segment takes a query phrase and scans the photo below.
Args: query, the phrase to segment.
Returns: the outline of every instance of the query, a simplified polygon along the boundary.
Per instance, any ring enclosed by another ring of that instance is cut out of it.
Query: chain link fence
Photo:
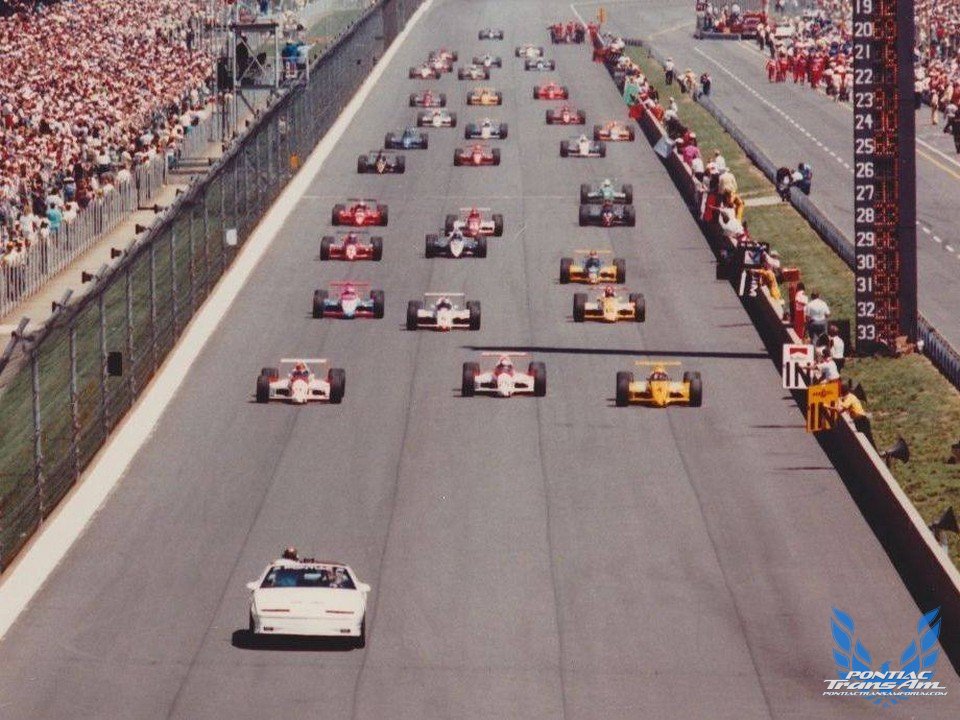
[[[285,90],[206,175],[182,194],[145,235],[131,244],[115,265],[100,271],[94,288],[77,301],[60,307],[47,324],[33,333],[16,332],[0,359],[0,567],[1,571],[68,491],[152,377],[191,318],[240,249],[256,224],[331,125],[422,0],[379,0],[371,4],[312,65],[309,81]],[[235,243],[225,241],[235,233]]]

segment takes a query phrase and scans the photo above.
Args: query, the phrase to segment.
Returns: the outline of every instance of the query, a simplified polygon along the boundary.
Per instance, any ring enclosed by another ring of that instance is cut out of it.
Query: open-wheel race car
[[[417,125],[421,127],[433,127],[437,128],[452,127],[456,127],[457,123],[457,116],[455,112],[451,112],[445,109],[436,108],[418,113],[417,118]]]
[[[486,237],[481,235],[469,236],[459,230],[455,229],[453,231],[434,234],[426,234],[425,239],[425,257],[430,258],[442,257],[457,259],[466,257],[485,258],[487,254],[487,242]]]
[[[502,68],[502,58],[499,56],[494,56],[490,54],[486,54],[479,56],[472,57],[472,63],[487,69],[494,67],[498,68]]]
[[[542,57],[544,53],[544,47],[530,44],[526,44],[515,47],[515,56],[519,58],[523,58],[527,59],[532,58]]]
[[[446,106],[447,100],[445,93],[439,92],[435,92],[431,90],[426,90],[420,93],[412,93],[409,97],[409,107],[437,108],[441,108]]]
[[[619,226],[634,227],[636,223],[636,213],[633,205],[607,202],[599,204],[580,205],[578,220],[580,226],[595,226],[608,227]]]
[[[334,226],[347,225],[360,227],[367,226],[386,226],[388,222],[388,205],[379,203],[374,199],[365,199],[349,198],[346,203],[340,203],[333,205],[331,221]]]
[[[448,214],[445,218],[444,231],[449,234],[456,230],[469,237],[490,236],[500,237],[503,233],[504,221],[502,214],[493,213],[489,219],[485,219],[483,213],[488,212],[491,208],[468,207],[459,209],[459,215]]]
[[[354,261],[368,260],[373,261],[381,261],[383,251],[383,238],[378,236],[371,237],[367,232],[350,231],[337,236],[325,236],[321,238],[319,256],[321,261],[335,260]]]
[[[527,71],[556,71],[556,61],[551,59],[549,60],[541,56],[536,58],[527,58],[524,62],[524,69]]]
[[[588,284],[611,283],[624,283],[626,279],[626,262],[624,258],[613,258],[611,262],[604,262],[601,256],[613,255],[611,251],[592,249],[579,249],[574,252],[574,257],[561,257],[559,283],[566,284],[571,282]]]
[[[357,172],[361,174],[373,173],[378,174],[401,174],[405,172],[405,160],[404,156],[378,149],[379,150],[372,150],[365,154],[358,156],[357,167]]]
[[[505,139],[508,134],[508,123],[496,122],[488,118],[484,118],[475,123],[469,123],[465,126],[464,133],[465,139],[479,139],[483,140],[496,139]]]
[[[481,106],[502,105],[503,101],[502,93],[492,88],[486,87],[479,87],[471,90],[466,97],[466,105]]]
[[[466,301],[464,293],[447,293],[429,292],[424,294],[424,300],[411,300],[408,304],[406,326],[407,330],[413,331],[423,327],[441,331],[448,331],[454,329],[479,330],[481,323],[481,306],[479,301]]]
[[[579,22],[575,21],[571,21],[566,23],[559,22],[551,24],[548,28],[551,38],[551,42],[555,44],[580,44],[584,42],[586,32],[586,28]]]
[[[478,31],[478,40],[504,40],[504,30],[502,29],[484,28]]]
[[[586,121],[586,115],[585,111],[581,109],[577,109],[565,104],[559,108],[550,108],[546,110],[545,116],[546,124],[551,125],[557,124],[566,125],[584,125]]]
[[[457,75],[459,80],[490,80],[490,69],[483,66],[474,64],[466,67],[462,67],[458,68]]]
[[[426,62],[417,66],[409,68],[408,78],[412,79],[439,79],[441,76],[443,71],[431,63]]]
[[[624,184],[618,189],[615,187],[610,179],[605,179],[597,186],[585,183],[580,185],[580,203],[585,204],[609,202],[614,203],[631,204],[633,199],[633,189],[632,184]]]
[[[370,290],[367,298],[361,297],[360,290],[369,288],[371,284],[351,281],[330,282],[330,291],[320,289],[314,290],[312,314],[315,319],[329,318],[352,319],[356,318],[377,319],[383,318],[385,309],[385,298],[383,290]]]
[[[328,364],[327,359],[291,358],[280,359],[281,366],[290,366],[290,371],[282,376],[278,368],[264,367],[256,381],[255,397],[257,403],[266,403],[272,400],[281,400],[297,404],[304,404],[311,401],[326,401],[332,404],[341,404],[345,390],[345,371],[339,368],[329,368],[325,378],[317,377],[310,365],[324,366]]]
[[[533,88],[533,99],[558,100],[564,100],[569,99],[569,91],[566,86],[562,86],[555,82],[548,82]]]
[[[573,322],[595,321],[613,323],[623,320],[629,320],[637,322],[644,322],[646,313],[644,296],[639,293],[632,293],[626,294],[611,285],[602,288],[594,299],[590,299],[587,293],[575,293],[573,297]]]
[[[389,132],[385,134],[384,141],[384,147],[391,149],[428,149],[428,136],[425,132],[418,131],[415,127],[409,126],[402,129],[399,133],[395,132]]]
[[[593,132],[594,140],[613,141],[633,141],[635,138],[635,133],[633,128],[619,121],[610,121],[601,125],[594,125]]]
[[[454,159],[453,164],[456,166],[495,166],[500,164],[500,150],[497,148],[490,148],[480,143],[471,146],[458,148],[454,149]]]
[[[602,158],[606,156],[606,144],[602,141],[592,140],[583,135],[560,141],[559,149],[560,157],[595,158]]]
[[[462,397],[471,397],[477,394],[490,394],[500,397],[510,397],[520,394],[529,394],[539,398],[546,395],[546,367],[544,362],[530,362],[525,373],[514,366],[513,357],[528,357],[528,353],[507,354],[495,352],[485,352],[480,355],[485,358],[498,358],[496,363],[490,370],[483,370],[479,362],[467,362],[463,363],[461,393]]]
[[[702,380],[699,372],[684,372],[680,381],[671,380],[666,367],[681,365],[679,361],[672,362],[662,361],[636,361],[637,366],[653,367],[644,381],[636,381],[633,372],[621,371],[616,373],[616,406],[625,407],[631,404],[639,404],[657,407],[664,407],[674,404],[684,404],[699,408],[702,404]]]
[[[459,57],[457,50],[451,50],[442,47],[430,51],[428,54],[428,60],[433,61],[439,59],[449,64],[458,61]]]

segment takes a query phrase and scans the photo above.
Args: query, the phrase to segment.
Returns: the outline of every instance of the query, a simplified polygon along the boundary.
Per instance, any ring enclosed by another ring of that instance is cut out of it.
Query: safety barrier
[[[0,358],[0,567],[4,568],[63,497],[146,386],[193,315],[269,207],[332,124],[389,45],[419,6],[422,0],[376,0],[312,63],[309,79],[286,89],[207,172],[169,207],[159,212],[149,230],[130,242],[114,265],[101,268],[89,293],[60,307],[37,331],[26,332],[22,324]],[[139,181],[148,186],[158,178],[144,175]]]

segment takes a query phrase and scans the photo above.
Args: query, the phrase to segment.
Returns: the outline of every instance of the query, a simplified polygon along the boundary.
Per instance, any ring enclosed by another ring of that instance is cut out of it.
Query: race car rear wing
[[[311,364],[326,364],[330,361],[324,358],[282,358],[279,362],[282,364],[310,363]]]
[[[595,252],[598,254],[606,255],[613,254],[613,250],[607,250],[585,249],[576,249],[573,254],[589,254]]]
[[[458,297],[462,298],[465,297],[465,293],[447,292],[425,292],[423,297]]]
[[[635,361],[635,364],[639,366],[678,366],[682,365],[682,361]]]
[[[462,214],[469,214],[472,210],[485,211],[489,211],[492,209],[488,207],[462,207],[458,210]]]

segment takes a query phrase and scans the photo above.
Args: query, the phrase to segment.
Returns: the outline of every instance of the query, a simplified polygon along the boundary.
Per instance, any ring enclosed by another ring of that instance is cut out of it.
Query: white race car
[[[546,393],[546,368],[544,362],[530,362],[525,373],[516,368],[510,355],[493,352],[484,352],[481,356],[498,358],[496,365],[491,370],[483,371],[477,362],[463,362],[461,393],[463,397],[471,397],[478,393],[492,394],[501,397],[511,397],[516,394],[531,394],[537,397],[543,397]],[[525,352],[512,357],[527,357]]]
[[[457,124],[457,117],[455,112],[451,112],[444,109],[435,108],[427,111],[418,113],[417,118],[417,125],[420,127],[433,127],[437,128],[448,127],[455,127]]]
[[[249,630],[253,636],[268,635],[330,637],[350,638],[355,647],[363,648],[366,643],[365,613],[370,586],[359,581],[352,569],[341,563],[307,559],[279,559],[268,565],[258,579],[246,584],[250,591]]]
[[[313,359],[285,358],[280,361],[281,365],[292,365],[291,371],[282,377],[278,368],[263,368],[256,382],[256,403],[266,403],[272,400],[283,400],[297,404],[304,404],[310,401],[327,401],[332,404],[341,404],[345,390],[345,370],[338,368],[330,368],[325,379],[317,377],[307,364],[327,365],[327,359]]]
[[[422,301],[413,300],[408,303],[406,330],[414,331],[422,327],[443,331],[448,331],[456,328],[472,330],[479,330],[481,322],[481,307],[479,301],[466,301],[463,293],[433,293],[425,293]]]

